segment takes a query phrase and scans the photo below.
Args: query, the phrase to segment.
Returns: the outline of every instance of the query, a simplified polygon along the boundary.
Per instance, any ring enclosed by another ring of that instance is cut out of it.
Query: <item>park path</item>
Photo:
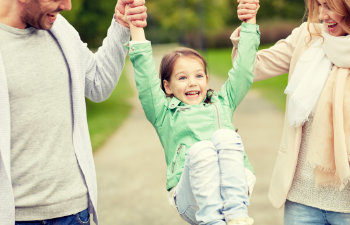
[[[173,207],[169,204],[168,197],[165,187],[165,174],[166,168],[164,154],[159,140],[155,131],[145,117],[136,94],[130,100],[134,107],[129,117],[124,123],[95,155],[98,185],[98,208],[100,225],[183,225],[187,224],[182,220]],[[256,171],[257,181],[251,200],[251,205],[249,209],[250,216],[255,219],[255,225],[283,225],[283,210],[272,208],[267,195],[272,169],[276,155],[282,128],[283,114],[270,103],[263,99],[258,92],[251,89],[234,114],[234,123],[243,140],[248,156]],[[159,58],[169,47],[159,46],[153,50],[157,63],[159,63]],[[224,81],[210,77],[210,87],[217,90]],[[133,87],[135,88],[132,69],[129,63],[127,70]]]

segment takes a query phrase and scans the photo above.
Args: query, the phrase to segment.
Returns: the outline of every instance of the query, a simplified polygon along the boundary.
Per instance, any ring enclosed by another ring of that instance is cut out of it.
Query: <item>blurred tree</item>
[[[101,0],[97,1],[93,0],[72,0],[72,10],[67,12],[62,13],[79,32],[83,41],[88,43],[90,48],[97,48],[101,43],[106,34],[108,27],[109,27],[113,17],[115,5],[118,0]]]
[[[165,41],[173,41],[184,40],[189,35],[198,34],[202,33],[204,27],[205,29],[205,33],[210,32],[214,32],[226,25],[225,24],[226,19],[225,17],[229,15],[227,12],[228,5],[227,4],[227,0],[178,0],[174,1],[154,0],[147,1],[148,13],[148,27],[146,30],[148,37],[154,42]]]
[[[77,19],[78,13],[81,11],[83,0],[73,0],[72,3],[72,9],[69,11],[63,11],[62,14],[66,19],[72,23],[74,23]]]
[[[305,6],[304,0],[260,0],[260,3],[261,7],[258,14],[258,18],[265,19],[297,19],[297,20],[302,18],[304,13]]]
[[[224,31],[236,26],[240,23],[236,14],[237,4],[237,0],[146,0],[146,5],[148,9],[148,26],[146,30],[147,37],[155,43],[164,42],[186,42],[195,47],[201,47],[203,44],[204,37],[213,36],[213,34],[226,33]],[[88,42],[90,47],[94,48],[98,47],[105,36],[108,27],[109,27],[117,0],[72,0],[72,11],[63,13],[64,16],[76,27],[80,34],[83,41]],[[304,13],[304,0],[260,0],[261,7],[258,14],[258,19],[259,23],[265,20],[295,20],[300,21]],[[199,46],[195,46],[196,42]]]

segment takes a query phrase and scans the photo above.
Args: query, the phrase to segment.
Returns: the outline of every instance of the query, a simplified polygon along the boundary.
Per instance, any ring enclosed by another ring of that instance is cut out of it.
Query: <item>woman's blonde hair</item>
[[[342,24],[345,31],[349,34],[350,34],[350,0],[325,0],[326,3],[329,8],[334,12],[344,17]],[[307,5],[307,15],[308,29],[311,35],[315,34],[316,35],[320,35],[321,31],[315,27],[316,33],[311,33],[309,28],[310,24],[314,24],[319,22],[319,8],[317,0],[305,0]]]

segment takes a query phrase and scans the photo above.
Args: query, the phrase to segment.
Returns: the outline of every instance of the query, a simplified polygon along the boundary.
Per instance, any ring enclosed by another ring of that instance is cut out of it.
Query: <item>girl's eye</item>
[[[186,76],[181,76],[177,79],[181,80],[185,80],[186,78]]]
[[[196,77],[199,78],[203,78],[205,76],[202,74],[197,74]]]

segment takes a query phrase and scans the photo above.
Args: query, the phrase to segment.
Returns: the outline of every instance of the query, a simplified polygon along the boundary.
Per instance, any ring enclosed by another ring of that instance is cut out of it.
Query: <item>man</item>
[[[102,46],[94,55],[81,40],[78,33],[58,12],[71,9],[71,0],[0,0],[0,199],[0,225],[49,224],[65,225],[82,224],[90,224],[88,215],[92,214],[97,225],[96,207],[97,199],[96,177],[87,124],[85,97],[97,102],[105,100],[116,86],[123,68],[126,52],[123,44],[129,40],[129,31],[124,20],[125,4],[131,4],[127,15],[133,22],[135,26],[142,27],[146,26],[146,8],[143,0],[133,3],[133,0],[118,0],[115,11],[116,17],[112,22]]]

